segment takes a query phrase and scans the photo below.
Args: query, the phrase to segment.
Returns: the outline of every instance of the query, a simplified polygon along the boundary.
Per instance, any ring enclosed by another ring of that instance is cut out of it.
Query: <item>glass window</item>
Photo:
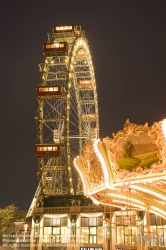
[[[44,226],[52,226],[52,219],[50,218],[45,218],[44,221]]]
[[[162,224],[162,218],[161,217],[156,215],[156,224],[157,226],[161,226]]]
[[[92,234],[96,235],[96,227],[90,227],[90,234]]]
[[[89,226],[97,226],[97,222],[96,224],[97,221],[96,218],[89,218]]]
[[[97,240],[96,236],[91,236],[90,234],[90,241],[89,239],[90,243],[97,243],[96,238]]]
[[[116,222],[121,222],[121,216],[116,216]]]
[[[131,227],[125,227],[125,235],[131,235]]]
[[[60,218],[56,218],[54,219],[53,220],[53,226],[60,226],[60,223],[61,219]]]
[[[84,243],[89,243],[89,235],[82,234],[81,237],[81,242]]]
[[[136,244],[136,227],[130,226],[117,226],[117,244],[121,244],[134,245]]]
[[[67,226],[67,220],[68,222],[67,218],[61,218],[61,226]]]
[[[151,214],[149,215],[150,219],[150,225],[156,225],[155,214]]]
[[[60,234],[60,227],[53,227],[53,234]]]
[[[102,244],[103,242],[103,226],[102,228],[103,222],[103,218],[101,217],[93,217],[87,218],[83,217],[85,218],[81,218],[81,243],[97,243]],[[101,227],[98,226],[101,225]]]
[[[98,226],[102,227],[103,225],[103,217],[98,217],[97,220],[97,226]]]
[[[88,220],[88,218],[81,218],[81,223],[82,227],[87,226],[89,225]]]
[[[152,233],[156,233],[156,226],[150,226],[150,232]]]
[[[44,227],[44,234],[43,238],[44,242],[50,242],[51,241],[52,227]]]
[[[57,147],[53,147],[53,151],[57,151]],[[59,142],[59,139],[58,140]]]
[[[82,227],[82,234],[87,235],[89,234],[89,227]]]
[[[67,241],[67,234],[68,236],[67,230],[67,221],[68,221],[67,217],[65,218],[45,218],[44,221],[44,242],[49,242],[62,243],[66,243]],[[64,226],[65,224],[66,226]]]
[[[103,227],[97,227],[97,242],[98,244],[102,244],[103,242]]]
[[[68,242],[67,241],[68,232],[67,231],[67,227],[61,227],[61,241],[64,243]],[[67,218],[66,217],[66,219],[67,219]]]

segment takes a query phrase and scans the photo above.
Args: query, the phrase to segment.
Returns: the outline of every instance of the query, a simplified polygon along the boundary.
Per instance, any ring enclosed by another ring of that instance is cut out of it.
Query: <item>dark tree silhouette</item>
[[[133,143],[129,140],[125,142],[123,146],[124,152],[123,156],[126,158],[131,158],[133,155],[133,153],[135,150]]]

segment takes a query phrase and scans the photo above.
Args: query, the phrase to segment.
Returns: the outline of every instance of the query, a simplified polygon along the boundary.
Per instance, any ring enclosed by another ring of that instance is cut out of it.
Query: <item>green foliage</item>
[[[117,161],[121,169],[125,169],[131,171],[137,166],[139,165],[140,161],[139,159],[135,158],[122,158]]]
[[[2,236],[2,235],[8,227],[9,227],[16,221],[24,221],[26,217],[27,211],[21,210],[18,208],[13,204],[8,206],[7,206],[3,208],[0,208],[0,240]]]
[[[158,159],[157,155],[153,155],[143,159],[133,158],[122,158],[118,160],[117,161],[121,169],[125,169],[131,171],[136,167],[140,166],[143,170],[146,166],[146,168],[150,168],[151,165],[158,161]]]
[[[126,158],[131,158],[133,155],[133,153],[135,150],[133,143],[129,140],[125,142],[123,146],[124,152],[123,156]]]
[[[151,165],[158,161],[158,159],[157,155],[153,155],[155,156],[150,156],[144,159],[142,159],[140,164],[139,165],[140,167],[144,168],[147,167],[145,168],[150,168]]]

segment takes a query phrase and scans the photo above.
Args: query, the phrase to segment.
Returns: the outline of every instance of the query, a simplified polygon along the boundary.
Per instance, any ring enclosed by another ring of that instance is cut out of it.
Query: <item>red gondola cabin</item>
[[[56,156],[60,156],[60,145],[46,144],[36,144],[35,147],[35,156],[38,157]]]
[[[53,27],[53,32],[55,33],[70,32],[74,31],[74,25],[73,24],[71,25],[57,26],[57,25]]]
[[[92,122],[96,121],[97,117],[96,118],[96,114],[83,114],[81,118],[83,122]]]
[[[85,88],[87,87],[89,87],[87,88],[92,87],[92,81],[90,80],[79,80],[78,82],[78,86],[81,87]]]
[[[38,86],[36,89],[36,96],[39,97],[49,97],[47,98],[62,96],[62,90],[61,86]]]
[[[45,43],[44,46],[44,52],[67,52],[68,50],[68,46],[67,42],[61,42],[57,43]]]

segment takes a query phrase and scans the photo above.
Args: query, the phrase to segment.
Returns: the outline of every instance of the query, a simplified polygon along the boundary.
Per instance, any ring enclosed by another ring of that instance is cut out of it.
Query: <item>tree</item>
[[[8,206],[7,206],[3,208],[0,208],[0,241],[2,237],[2,235],[5,231],[8,228],[16,221],[25,221],[26,216],[27,212],[28,211],[21,210],[18,208],[13,204]]]
[[[122,155],[126,158],[131,158],[133,155],[133,153],[135,150],[133,143],[129,140],[127,141],[123,144],[124,154]]]

